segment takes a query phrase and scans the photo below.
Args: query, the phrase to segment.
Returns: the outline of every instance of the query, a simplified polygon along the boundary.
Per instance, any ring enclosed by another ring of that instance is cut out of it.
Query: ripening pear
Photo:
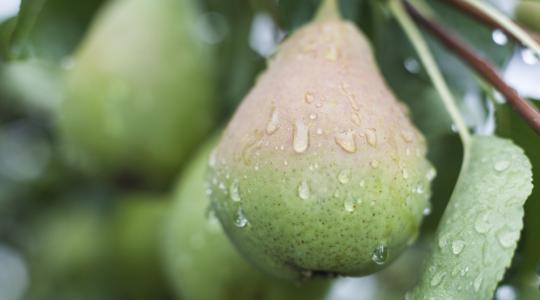
[[[276,276],[293,279],[335,275],[361,276],[375,272],[391,262],[416,238],[424,213],[429,210],[430,181],[436,173],[427,160],[425,139],[409,120],[405,107],[389,89],[377,66],[368,39],[351,23],[343,20],[331,11],[335,1],[325,1],[326,5],[316,19],[298,30],[285,40],[265,71],[243,101],[230,122],[211,157],[208,179],[213,209],[228,236],[243,255],[258,267]]]
[[[69,159],[87,170],[135,175],[147,179],[167,178],[175,174],[182,163],[210,129],[212,124],[212,107],[211,98],[212,88],[209,49],[197,38],[195,1],[185,0],[114,0],[105,6],[95,21],[91,29],[71,61],[66,60],[66,94],[60,106],[59,127]]]
[[[170,215],[167,216],[164,239],[164,264],[169,281],[179,298],[189,300],[250,300],[254,299],[267,300],[309,300],[324,299],[328,285],[325,281],[311,282],[297,285],[286,281],[282,281],[272,278],[256,269],[244,260],[224,234],[218,220],[212,212],[208,210],[210,203],[205,185],[205,175],[207,170],[208,156],[211,146],[216,144],[213,138],[199,153],[188,167],[175,193],[173,206]]]

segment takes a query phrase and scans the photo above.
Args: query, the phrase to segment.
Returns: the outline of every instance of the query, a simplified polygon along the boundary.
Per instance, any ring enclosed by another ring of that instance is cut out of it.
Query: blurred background
[[[202,181],[190,167],[204,151],[209,139],[222,129],[284,38],[311,19],[320,1],[316,0],[82,0],[0,0],[0,300],[33,299],[256,299],[286,299],[288,294],[270,297],[275,286],[272,282],[260,294],[243,294],[241,281],[225,288],[232,291],[215,298],[192,296],[205,286],[182,278],[207,278],[206,288],[224,283],[212,276],[223,262],[179,274],[170,270],[177,248],[192,242],[185,235],[203,229],[195,223],[169,225],[177,218],[198,210],[178,203],[204,197]],[[400,299],[414,284],[434,231],[455,183],[461,160],[461,145],[449,118],[409,43],[384,6],[384,1],[341,0],[342,16],[357,25],[369,38],[383,74],[398,97],[409,106],[412,119],[429,141],[429,157],[438,170],[433,186],[432,206],[425,219],[420,240],[396,262],[376,275],[360,278],[338,278],[313,292],[321,299]],[[494,91],[451,54],[426,36],[472,131],[481,134],[498,134],[512,139],[524,149],[533,164],[535,179],[540,177],[540,140]],[[428,9],[501,69],[506,81],[540,108],[540,61],[529,49],[520,48],[499,30],[488,29],[438,1],[426,1]],[[540,299],[540,188],[536,188],[526,204],[525,228],[512,265],[496,293],[496,299]],[[514,16],[519,0],[490,1],[505,13]],[[527,21],[527,26],[540,32],[540,21]]]

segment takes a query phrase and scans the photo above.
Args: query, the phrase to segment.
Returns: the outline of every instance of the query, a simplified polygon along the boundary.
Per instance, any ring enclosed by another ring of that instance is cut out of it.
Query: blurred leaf
[[[5,58],[10,60],[23,58],[26,53],[24,48],[25,48],[26,41],[29,35],[36,23],[36,21],[44,6],[47,0],[21,0],[19,13],[16,19],[16,23],[10,36],[8,42],[4,55]]]
[[[495,137],[474,136],[470,146],[470,155],[463,165],[463,169],[453,194],[439,226],[430,258],[428,259],[418,286],[412,291],[412,298],[459,299],[491,299],[498,283],[502,278],[506,269],[510,264],[522,228],[523,206],[532,189],[532,175],[530,162],[521,149],[508,140]]]
[[[533,177],[537,183],[540,178],[540,138],[508,104],[497,105],[497,115],[498,133],[506,137],[512,138],[525,152],[530,159],[533,166]],[[540,226],[540,192],[540,188],[537,184],[525,206],[525,226],[522,240],[523,244],[522,255],[523,253],[523,259],[520,263],[519,267],[522,277],[526,277],[534,274],[537,264],[540,263],[540,239],[538,238]],[[537,101],[530,102],[534,104],[540,109],[540,103]]]

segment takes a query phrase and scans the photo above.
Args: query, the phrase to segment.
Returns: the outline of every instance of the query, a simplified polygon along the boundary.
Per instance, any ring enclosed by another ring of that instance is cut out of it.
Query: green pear
[[[351,23],[343,20],[334,13],[323,10],[317,19],[294,32],[280,47],[278,52],[233,116],[211,158],[208,180],[213,208],[226,233],[241,253],[257,267],[282,278],[295,279],[334,275],[360,276],[372,273],[387,265],[415,240],[424,214],[429,210],[430,182],[436,173],[425,157],[426,151],[425,139],[409,120],[406,109],[388,87],[377,66],[368,39]]]
[[[160,249],[164,219],[169,203],[168,199],[160,195],[144,194],[139,193],[123,196],[118,202],[111,217],[110,246],[112,250],[112,268],[116,277],[115,281],[118,285],[127,295],[131,300],[166,299],[169,292],[165,283],[160,256]]]
[[[229,300],[273,299],[277,300],[298,299],[323,299],[328,285],[326,281],[312,282],[299,285],[281,281],[270,277],[254,268],[243,259],[227,238],[214,214],[208,210],[210,203],[204,181],[211,144],[215,144],[215,139],[202,149],[188,168],[180,182],[175,193],[174,205],[168,218],[164,238],[164,260],[169,281],[181,299],[192,300]]]
[[[23,236],[23,247],[28,258],[30,273],[30,285],[24,299],[48,300],[69,299],[93,300],[102,299],[114,299],[118,297],[113,290],[112,278],[107,270],[109,255],[106,224],[106,218],[97,208],[87,204],[83,205],[74,203],[67,205],[57,205],[38,215]]]
[[[61,104],[58,120],[59,129],[65,144],[66,153],[72,162],[89,171],[128,174],[153,179],[167,178],[176,173],[182,163],[210,129],[212,124],[212,103],[211,56],[208,48],[197,38],[195,1],[159,0],[116,0],[107,4],[98,16],[91,29],[74,56],[73,61],[66,64],[66,95]]]

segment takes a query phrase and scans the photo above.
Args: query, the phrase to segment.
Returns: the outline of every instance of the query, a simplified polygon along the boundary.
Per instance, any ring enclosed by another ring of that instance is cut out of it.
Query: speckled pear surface
[[[59,129],[71,161],[88,170],[109,173],[129,172],[146,178],[169,177],[174,175],[187,157],[211,128],[213,107],[211,102],[212,84],[210,68],[211,58],[208,47],[197,38],[195,1],[158,0],[154,1],[138,0],[114,0],[104,7],[66,70],[66,94],[61,104],[58,120]]]
[[[300,285],[272,278],[256,269],[244,260],[227,238],[214,214],[208,210],[210,204],[204,180],[211,146],[215,144],[216,138],[201,150],[185,172],[175,193],[173,207],[167,218],[167,224],[164,237],[164,264],[168,278],[178,297],[188,300],[250,300],[254,299],[267,300],[309,300],[324,299],[329,283],[325,280],[306,283]]]
[[[368,41],[351,23],[335,18],[328,18],[305,25],[287,39],[232,118],[210,160],[209,182],[213,207],[227,234],[240,251],[255,265],[279,277],[294,279],[332,274],[361,275],[372,273],[392,261],[416,237],[424,212],[429,209],[430,182],[436,172],[425,158],[426,150],[424,138],[409,121],[406,110],[388,88],[377,67]]]

